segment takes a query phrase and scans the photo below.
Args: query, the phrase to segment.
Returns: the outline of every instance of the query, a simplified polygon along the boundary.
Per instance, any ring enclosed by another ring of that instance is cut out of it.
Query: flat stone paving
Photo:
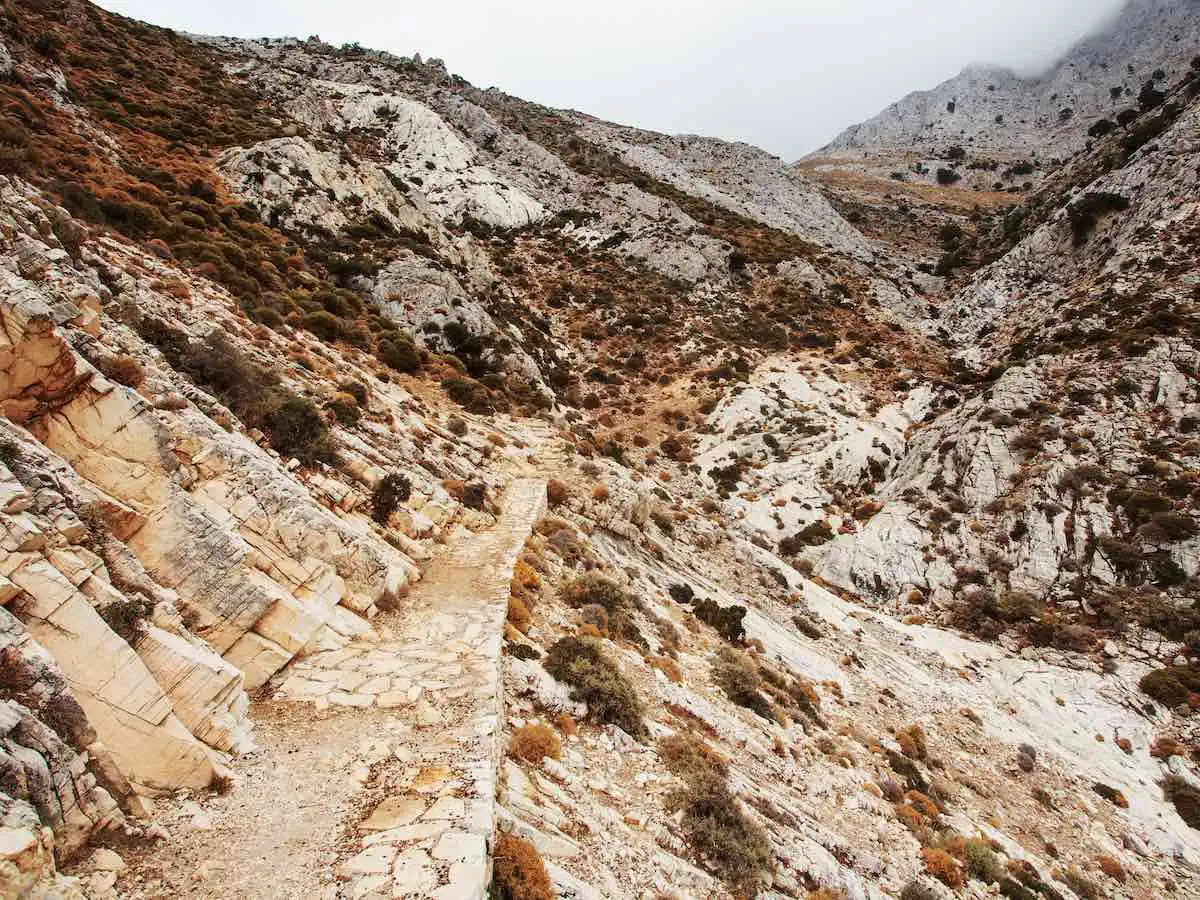
[[[383,640],[313,655],[292,665],[274,697],[276,701],[390,711],[381,727],[379,715],[363,717],[361,740],[375,743],[363,794],[365,818],[347,826],[357,833],[336,868],[340,896],[351,898],[411,897],[453,900],[485,897],[489,874],[502,715],[501,645],[513,566],[533,525],[545,510],[546,484],[543,478],[523,477],[508,483],[497,525],[466,540],[434,561],[416,586]]]

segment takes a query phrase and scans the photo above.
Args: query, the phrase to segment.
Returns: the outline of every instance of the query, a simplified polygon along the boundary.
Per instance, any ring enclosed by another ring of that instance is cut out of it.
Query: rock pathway
[[[434,560],[399,609],[376,619],[378,638],[306,657],[285,671],[273,697],[254,705],[258,751],[237,764],[238,783],[230,794],[184,805],[168,823],[174,846],[148,850],[116,887],[126,896],[152,896],[292,898],[484,898],[488,884],[502,724],[502,635],[513,567],[528,535],[545,508],[546,481],[527,463],[505,489],[496,525],[461,541]]]
[[[502,705],[500,654],[512,569],[530,530],[545,508],[545,482],[539,478],[518,478],[508,485],[497,526],[466,541],[433,564],[408,599],[393,638],[315,655],[293,666],[276,696],[281,701],[306,701],[318,705],[395,710],[364,788],[369,813],[359,826],[358,850],[336,865],[345,897],[423,897],[450,900],[484,897],[488,872],[488,845],[493,831]]]

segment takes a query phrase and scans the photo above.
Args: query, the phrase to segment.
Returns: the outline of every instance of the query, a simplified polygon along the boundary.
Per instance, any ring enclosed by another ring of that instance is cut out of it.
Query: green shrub
[[[139,596],[131,599],[113,601],[97,608],[98,613],[113,631],[131,645],[135,644],[145,621],[152,612],[152,604]]]
[[[202,341],[192,344],[183,332],[157,319],[145,317],[138,322],[137,329],[143,338],[156,346],[172,366],[212,393],[232,410],[247,426],[262,429],[277,452],[294,456],[306,465],[318,461],[332,463],[336,460],[336,451],[321,413],[312,403],[284,387],[275,375],[246,358],[221,332],[214,330]]]
[[[1086,243],[1100,217],[1109,213],[1128,209],[1130,204],[1128,199],[1120,195],[1107,192],[1088,192],[1067,207],[1067,218],[1072,230],[1074,244],[1078,247]]]
[[[780,541],[779,546],[780,555],[789,556],[799,553],[804,547],[820,545],[832,539],[833,531],[829,523],[823,518],[809,524],[793,535]]]
[[[966,841],[965,846],[965,852],[967,869],[969,876],[986,884],[991,884],[1000,880],[1003,876],[1005,870],[998,857],[987,840],[983,838],[974,838]]]
[[[561,589],[561,599],[570,606],[577,608],[596,606],[602,607],[607,616],[609,629],[613,635],[644,646],[646,642],[633,620],[632,613],[635,606],[633,598],[613,581],[595,572],[590,572],[576,578]]]
[[[1189,693],[1200,692],[1200,666],[1193,665],[1168,666],[1150,672],[1141,678],[1139,685],[1141,690],[1165,706],[1173,708],[1187,703]]]
[[[442,382],[442,386],[451,399],[469,411],[477,413],[486,413],[494,410],[494,406],[488,389],[480,382],[467,376],[445,378]]]
[[[573,687],[572,698],[587,704],[591,715],[599,721],[616,725],[638,740],[644,739],[648,733],[643,718],[643,708],[635,689],[613,661],[603,654],[597,642],[568,636],[559,640],[549,649],[543,663],[546,671],[558,680]]]
[[[392,337],[379,339],[377,351],[378,358],[391,368],[399,372],[408,373],[415,372],[421,367],[422,361],[420,353],[416,346],[409,340]]]
[[[746,708],[767,719],[773,718],[770,704],[760,692],[761,680],[757,666],[747,655],[731,647],[722,647],[718,652],[713,668],[713,678],[731,701]]]
[[[385,476],[373,489],[371,497],[371,517],[379,524],[386,525],[392,515],[402,502],[406,502],[411,495],[411,480],[401,473],[393,472]]]
[[[273,329],[281,326],[284,322],[283,316],[276,310],[268,306],[258,306],[252,311],[251,317],[254,321]]]
[[[461,503],[468,508],[476,510],[484,510],[486,503],[486,485],[482,482],[475,481],[466,483],[463,488]]]
[[[743,620],[747,612],[746,607],[738,605],[722,607],[710,599],[702,598],[694,601],[693,610],[698,619],[714,628],[722,638],[731,643],[740,643],[745,635]]]
[[[1177,812],[1189,827],[1200,830],[1200,791],[1186,780],[1178,776],[1171,775],[1163,783],[1164,794],[1169,801],[1173,803]]]
[[[282,454],[293,456],[303,463],[311,465],[316,462],[332,463],[336,457],[336,452],[326,424],[320,412],[312,402],[302,397],[294,394],[287,396],[263,418],[264,430],[274,448]]]
[[[339,391],[333,398],[326,403],[326,409],[333,412],[339,423],[346,425],[352,425],[357,424],[361,417],[361,411],[355,397],[348,393]]]
[[[339,383],[339,390],[351,395],[360,407],[367,406],[369,399],[367,387],[359,382],[351,380],[346,380]]]
[[[727,767],[709,748],[689,738],[677,736],[663,740],[659,748],[659,755],[670,770],[684,781],[684,786],[668,794],[667,806],[670,811],[682,811],[681,827],[686,841],[697,854],[735,893],[753,897],[774,870],[774,853],[766,834],[742,809],[727,783]]]
[[[330,342],[337,340],[341,333],[341,327],[337,318],[329,312],[322,310],[318,310],[307,314],[301,318],[301,326],[323,340]]]

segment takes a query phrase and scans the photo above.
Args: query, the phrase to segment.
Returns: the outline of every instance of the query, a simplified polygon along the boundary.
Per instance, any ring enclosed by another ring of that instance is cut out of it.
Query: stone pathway
[[[229,794],[186,804],[168,822],[172,845],[130,855],[133,864],[117,886],[120,896],[351,900],[393,897],[482,900],[488,887],[502,726],[502,637],[513,567],[533,526],[546,507],[546,482],[529,462],[521,461],[519,473],[507,484],[496,525],[461,541],[433,560],[400,609],[377,617],[378,638],[306,657],[285,670],[273,698],[253,704],[258,750],[236,763],[237,785]]]
[[[337,864],[337,875],[345,881],[341,894],[346,897],[483,898],[488,878],[488,847],[493,830],[502,710],[501,645],[513,566],[530,530],[545,508],[545,480],[519,477],[508,485],[497,526],[468,539],[432,564],[405,603],[397,619],[383,623],[394,635],[377,642],[314,655],[293,665],[275,697],[280,701],[303,701],[322,707],[376,708],[394,711],[374,737],[378,742],[362,798],[367,817],[358,825],[357,850]]]

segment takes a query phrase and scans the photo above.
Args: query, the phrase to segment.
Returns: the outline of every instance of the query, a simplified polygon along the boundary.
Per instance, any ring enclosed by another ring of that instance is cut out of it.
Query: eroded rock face
[[[176,388],[176,376],[151,374],[142,393],[105,378],[74,348],[114,339],[120,351],[132,350],[152,369],[155,355],[134,333],[100,317],[92,298],[111,294],[90,269],[45,241],[53,212],[24,185],[6,181],[3,186],[9,255],[0,255],[7,290],[0,294],[3,462],[0,466],[0,520],[5,551],[0,567],[5,672],[24,706],[12,706],[5,720],[12,799],[29,800],[63,853],[79,846],[94,829],[122,820],[111,794],[134,804],[133,791],[205,787],[221,767],[216,753],[239,754],[253,747],[245,691],[259,687],[289,660],[312,649],[333,650],[373,634],[368,621],[381,601],[395,601],[420,574],[412,561],[348,514],[363,497],[335,479],[315,475],[311,488],[245,435],[225,430],[187,401],[156,408],[145,397]],[[455,506],[443,492],[421,495],[424,512],[409,515],[413,552],[429,555],[420,543],[457,524]],[[39,829],[13,853],[44,853],[46,844]],[[108,263],[136,264],[128,249],[112,243]],[[365,459],[356,466],[371,485],[382,476]],[[223,408],[189,387],[187,391],[216,416]],[[47,763],[29,768],[31,739]],[[136,265],[161,266],[151,258],[138,255]]]

